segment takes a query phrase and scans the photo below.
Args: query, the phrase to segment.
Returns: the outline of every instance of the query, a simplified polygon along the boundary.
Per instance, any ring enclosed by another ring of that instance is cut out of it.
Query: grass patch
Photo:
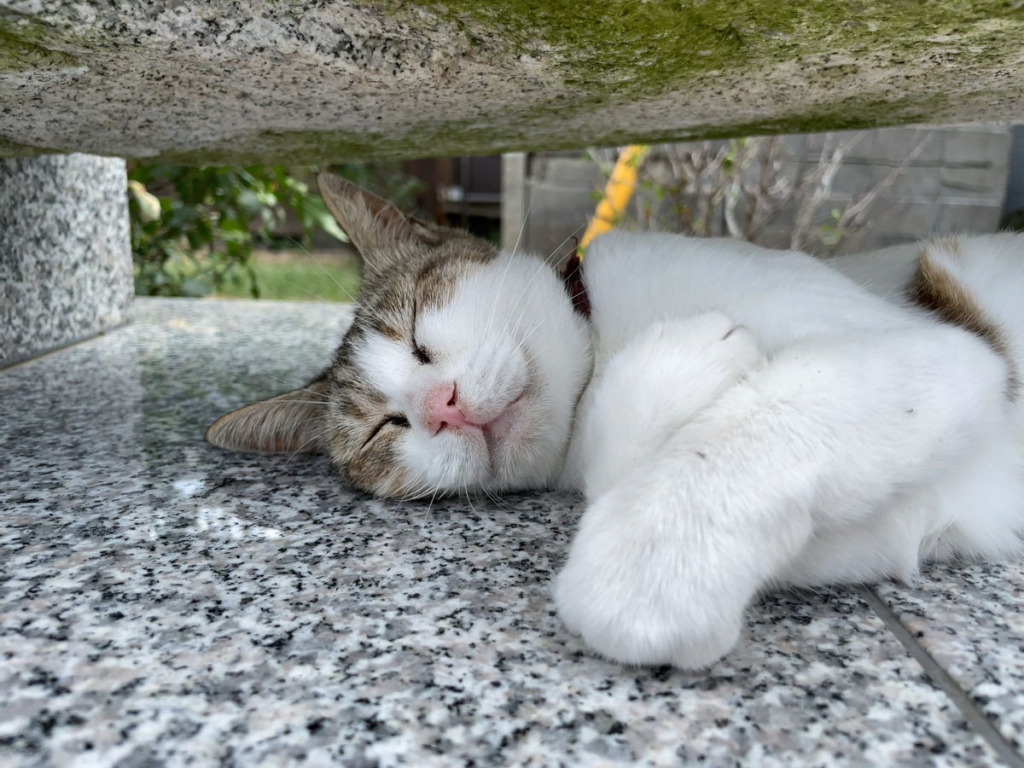
[[[345,251],[316,251],[312,252],[290,251],[256,251],[250,261],[257,278],[261,299],[285,300],[352,301],[358,292],[360,281],[358,257]],[[240,273],[230,274],[225,285],[214,296],[219,297],[252,298],[248,275]]]

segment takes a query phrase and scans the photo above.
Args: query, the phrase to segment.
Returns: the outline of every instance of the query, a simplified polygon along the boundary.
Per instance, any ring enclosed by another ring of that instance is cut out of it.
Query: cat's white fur
[[[747,603],[765,587],[912,577],[923,558],[1005,555],[1020,546],[1014,532],[1024,527],[1021,415],[1006,393],[1012,364],[976,335],[928,316],[902,298],[922,245],[892,249],[826,263],[798,253],[767,251],[742,242],[614,232],[596,240],[588,250],[584,273],[593,310],[590,327],[573,311],[554,272],[536,259],[505,254],[470,271],[443,305],[421,311],[417,319],[418,342],[431,351],[432,365],[419,365],[401,343],[369,333],[359,353],[360,364],[394,409],[414,422],[400,441],[400,459],[419,487],[498,490],[559,485],[583,490],[587,506],[554,592],[559,614],[594,649],[619,662],[697,667],[716,661],[736,643]],[[1024,360],[1024,238],[1005,235],[942,241],[926,246],[935,262],[961,282],[1005,335],[1011,355]],[[430,393],[453,382],[471,420],[492,425],[487,431],[449,429],[433,435],[415,425],[426,421]]]
[[[912,576],[922,558],[960,554],[1000,557],[1020,546],[1013,530],[1024,527],[1024,479],[1017,407],[1006,399],[1007,363],[977,336],[871,294],[827,265],[796,253],[768,253],[744,243],[684,240],[670,235],[620,234],[598,241],[588,255],[588,282],[594,307],[596,374],[580,406],[580,422],[570,453],[569,476],[580,481],[588,504],[555,592],[561,618],[599,651],[619,661],[699,667],[718,659],[737,642],[744,608],[765,586],[782,583],[805,585]],[[1024,318],[1006,273],[1021,277],[1021,237],[961,239],[957,256],[933,246],[931,256],[951,265],[1017,341],[1024,337]],[[901,295],[909,273],[873,271],[880,295]],[[921,248],[890,251],[887,258],[911,263]]]

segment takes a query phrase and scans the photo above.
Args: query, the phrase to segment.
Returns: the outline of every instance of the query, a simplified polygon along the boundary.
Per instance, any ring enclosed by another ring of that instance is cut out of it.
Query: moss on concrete
[[[56,150],[41,147],[37,147],[25,145],[12,140],[5,136],[0,135],[0,159],[5,158],[32,157],[55,152]]]
[[[520,54],[542,59],[555,52],[566,84],[586,95],[618,95],[625,89],[633,96],[647,96],[685,85],[701,76],[725,70],[753,70],[766,63],[792,61],[844,52],[890,56],[894,62],[922,57],[949,58],[964,68],[1005,58],[1019,49],[1024,25],[1024,6],[1004,0],[893,0],[873,4],[832,0],[788,0],[779,3],[760,0],[605,0],[596,3],[573,0],[497,0],[488,4],[473,0],[419,0],[415,3],[383,3],[384,8],[426,7],[476,38],[509,45]],[[833,73],[842,78],[850,71]]]
[[[455,156],[468,153],[490,154],[531,149],[537,144],[527,127],[513,133],[506,128],[500,135],[492,136],[481,130],[476,121],[452,121],[439,124],[424,124],[402,135],[338,130],[318,131],[263,131],[251,134],[225,145],[162,153],[159,158],[184,164],[304,163],[313,158],[354,161],[435,156]],[[625,133],[614,129],[598,130],[590,137],[595,145],[610,146],[635,142],[658,143],[674,141],[747,136],[865,129],[923,122],[949,101],[944,96],[888,100],[868,97],[843,99],[808,110],[796,111],[761,121],[702,125],[684,130],[669,130],[653,127],[648,131]],[[581,143],[576,135],[547,137],[543,147],[553,150],[579,148]],[[531,119],[542,120],[539,110]]]
[[[48,34],[45,26],[26,17],[6,11],[0,11],[0,73],[21,71],[62,69],[74,66],[78,63],[75,57],[63,51],[53,49],[47,45]]]
[[[1008,83],[989,97],[994,105],[1014,88],[1012,78],[991,76],[1000,67],[1018,66],[1024,32],[1024,5],[1008,0],[798,0],[606,0],[597,3],[566,0],[370,0],[370,12],[416,27],[451,30],[468,57],[485,68],[511,67],[537,73],[538,91],[510,108],[508,99],[473,105],[476,118],[393,123],[389,132],[357,130],[262,131],[259,124],[213,146],[164,149],[158,157],[189,163],[307,162],[315,159],[348,160],[467,154],[625,142],[867,128],[927,121],[959,114],[953,97],[941,93],[970,93],[972,72],[989,72],[990,78],[980,88]],[[90,41],[88,31],[59,32],[28,17],[0,9],[0,73],[70,67],[140,43],[106,35]],[[51,150],[28,147],[0,138],[0,156],[40,154]],[[688,93],[699,94],[693,114],[673,115],[675,94],[682,106]],[[660,104],[649,121],[635,119],[649,104]],[[298,0],[275,0],[289,9],[301,10]],[[918,80],[899,81],[903,71]],[[456,75],[446,87],[459,88]]]
[[[300,164],[309,162],[314,158],[336,161],[363,161],[435,156],[456,156],[468,154],[494,154],[522,149],[524,139],[507,136],[489,137],[482,133],[473,121],[453,121],[442,123],[422,124],[403,134],[372,133],[338,130],[259,131],[239,137],[231,143],[182,151],[176,150],[160,153],[159,159],[189,165],[267,163]]]

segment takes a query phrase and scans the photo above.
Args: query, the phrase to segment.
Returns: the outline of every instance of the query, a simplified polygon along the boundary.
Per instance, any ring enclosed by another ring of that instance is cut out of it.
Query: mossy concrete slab
[[[631,141],[839,129],[927,122],[942,123],[1024,120],[1024,5],[1013,0],[608,0],[598,3],[561,0],[436,0],[353,3],[325,0],[155,0],[91,3],[68,0],[0,1],[0,156],[72,151],[201,162],[350,160],[557,148]]]

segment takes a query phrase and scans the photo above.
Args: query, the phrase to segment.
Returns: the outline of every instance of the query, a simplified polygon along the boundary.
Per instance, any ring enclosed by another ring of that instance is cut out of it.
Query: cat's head
[[[406,216],[390,204],[337,177],[323,174],[319,180],[325,201],[363,258],[363,283],[354,319],[328,369],[305,388],[243,407],[220,418],[207,430],[207,440],[218,446],[244,450],[325,452],[355,487],[381,496],[398,497],[545,486],[559,474],[571,431],[574,407],[591,369],[588,325],[573,309],[554,268],[537,257],[499,252],[489,243],[464,232],[424,223]]]

